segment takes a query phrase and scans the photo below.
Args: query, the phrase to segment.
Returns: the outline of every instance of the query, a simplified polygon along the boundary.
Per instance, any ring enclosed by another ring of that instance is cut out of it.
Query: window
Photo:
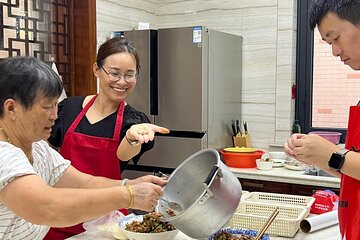
[[[316,130],[333,131],[343,132],[341,142],[344,142],[346,132],[349,110],[349,106],[357,104],[359,100],[360,78],[360,74],[356,72],[349,67],[344,65],[338,58],[333,56],[331,46],[322,40],[316,28],[313,33],[310,29],[308,21],[308,11],[311,0],[298,1],[297,50],[297,67],[296,71],[297,91],[297,96],[295,110],[295,119],[298,119],[304,133]]]

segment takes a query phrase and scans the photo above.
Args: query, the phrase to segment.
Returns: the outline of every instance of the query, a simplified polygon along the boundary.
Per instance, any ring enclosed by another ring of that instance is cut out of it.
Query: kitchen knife
[[[242,135],[240,127],[239,119],[236,119],[236,128],[237,134],[238,134]]]
[[[237,133],[236,127],[234,122],[232,122],[231,127],[232,125],[233,136],[236,137]]]
[[[247,122],[245,120],[243,123],[245,134],[248,134]]]

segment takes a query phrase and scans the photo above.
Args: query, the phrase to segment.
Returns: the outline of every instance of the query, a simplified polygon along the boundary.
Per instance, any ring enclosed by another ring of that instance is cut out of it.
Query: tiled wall
[[[137,22],[149,22],[151,28],[161,28],[203,25],[213,29],[243,36],[243,71],[242,88],[242,119],[247,121],[252,138],[252,142],[255,147],[267,150],[270,145],[282,144],[290,135],[290,131],[294,114],[294,102],[291,98],[291,86],[295,79],[296,20],[296,0],[202,0],[141,0],[120,1],[114,0],[97,0],[97,23],[98,38],[107,36],[109,31],[122,29],[127,30],[137,28]]]
[[[157,0],[131,0],[127,1],[111,0],[96,0],[97,16],[97,39],[98,43],[102,43],[105,39],[109,37],[111,31],[124,30],[128,30],[137,29],[138,22],[145,22],[150,23],[150,28],[157,29],[157,11],[158,7]]]

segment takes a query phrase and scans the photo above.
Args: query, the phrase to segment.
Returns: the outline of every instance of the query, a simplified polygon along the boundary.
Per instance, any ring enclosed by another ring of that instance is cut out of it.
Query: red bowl
[[[256,166],[256,159],[259,159],[266,152],[259,150],[255,151],[257,152],[249,153],[241,153],[227,152],[223,150],[222,149],[220,153],[221,153],[224,161],[227,166],[237,168],[255,168]]]

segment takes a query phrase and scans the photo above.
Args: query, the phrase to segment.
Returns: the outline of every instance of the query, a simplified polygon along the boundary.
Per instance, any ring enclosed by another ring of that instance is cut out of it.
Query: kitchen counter
[[[237,178],[244,179],[260,180],[265,181],[284,182],[292,184],[299,184],[313,186],[317,186],[331,188],[340,188],[340,179],[333,177],[316,176],[306,175],[304,171],[295,171],[284,168],[274,168],[268,171],[262,171],[255,168],[230,168]],[[310,233],[303,233],[300,229],[297,233],[293,238],[280,237],[276,236],[270,236],[270,240],[284,240],[288,239],[303,240],[324,239],[331,240],[336,240],[340,239],[339,226],[335,225],[330,227]],[[90,236],[87,232],[80,234],[67,239],[72,240],[99,239],[99,237]],[[191,238],[180,232],[174,240],[195,240]],[[100,239],[108,240],[116,238],[102,238]]]
[[[330,227],[310,233],[303,233],[300,229],[298,232],[293,238],[280,237],[274,236],[270,236],[270,240],[285,240],[287,239],[304,240],[325,239],[328,240],[338,240],[340,239],[339,226],[335,225]],[[99,237],[95,237],[90,235],[85,232],[67,239],[70,240],[86,240],[99,239]],[[173,240],[193,240],[195,239],[189,237],[181,232],[176,236],[177,237]],[[116,238],[107,238],[103,237],[100,239],[105,240],[113,240]]]
[[[264,181],[283,182],[293,184],[299,184],[304,185],[324,187],[331,188],[340,188],[340,179],[335,177],[315,176],[305,174],[305,171],[296,171],[287,169],[283,167],[277,168],[273,168],[272,170],[266,171],[259,170],[256,168],[231,168],[230,166],[230,170],[234,173],[237,178],[246,179],[260,180]]]

